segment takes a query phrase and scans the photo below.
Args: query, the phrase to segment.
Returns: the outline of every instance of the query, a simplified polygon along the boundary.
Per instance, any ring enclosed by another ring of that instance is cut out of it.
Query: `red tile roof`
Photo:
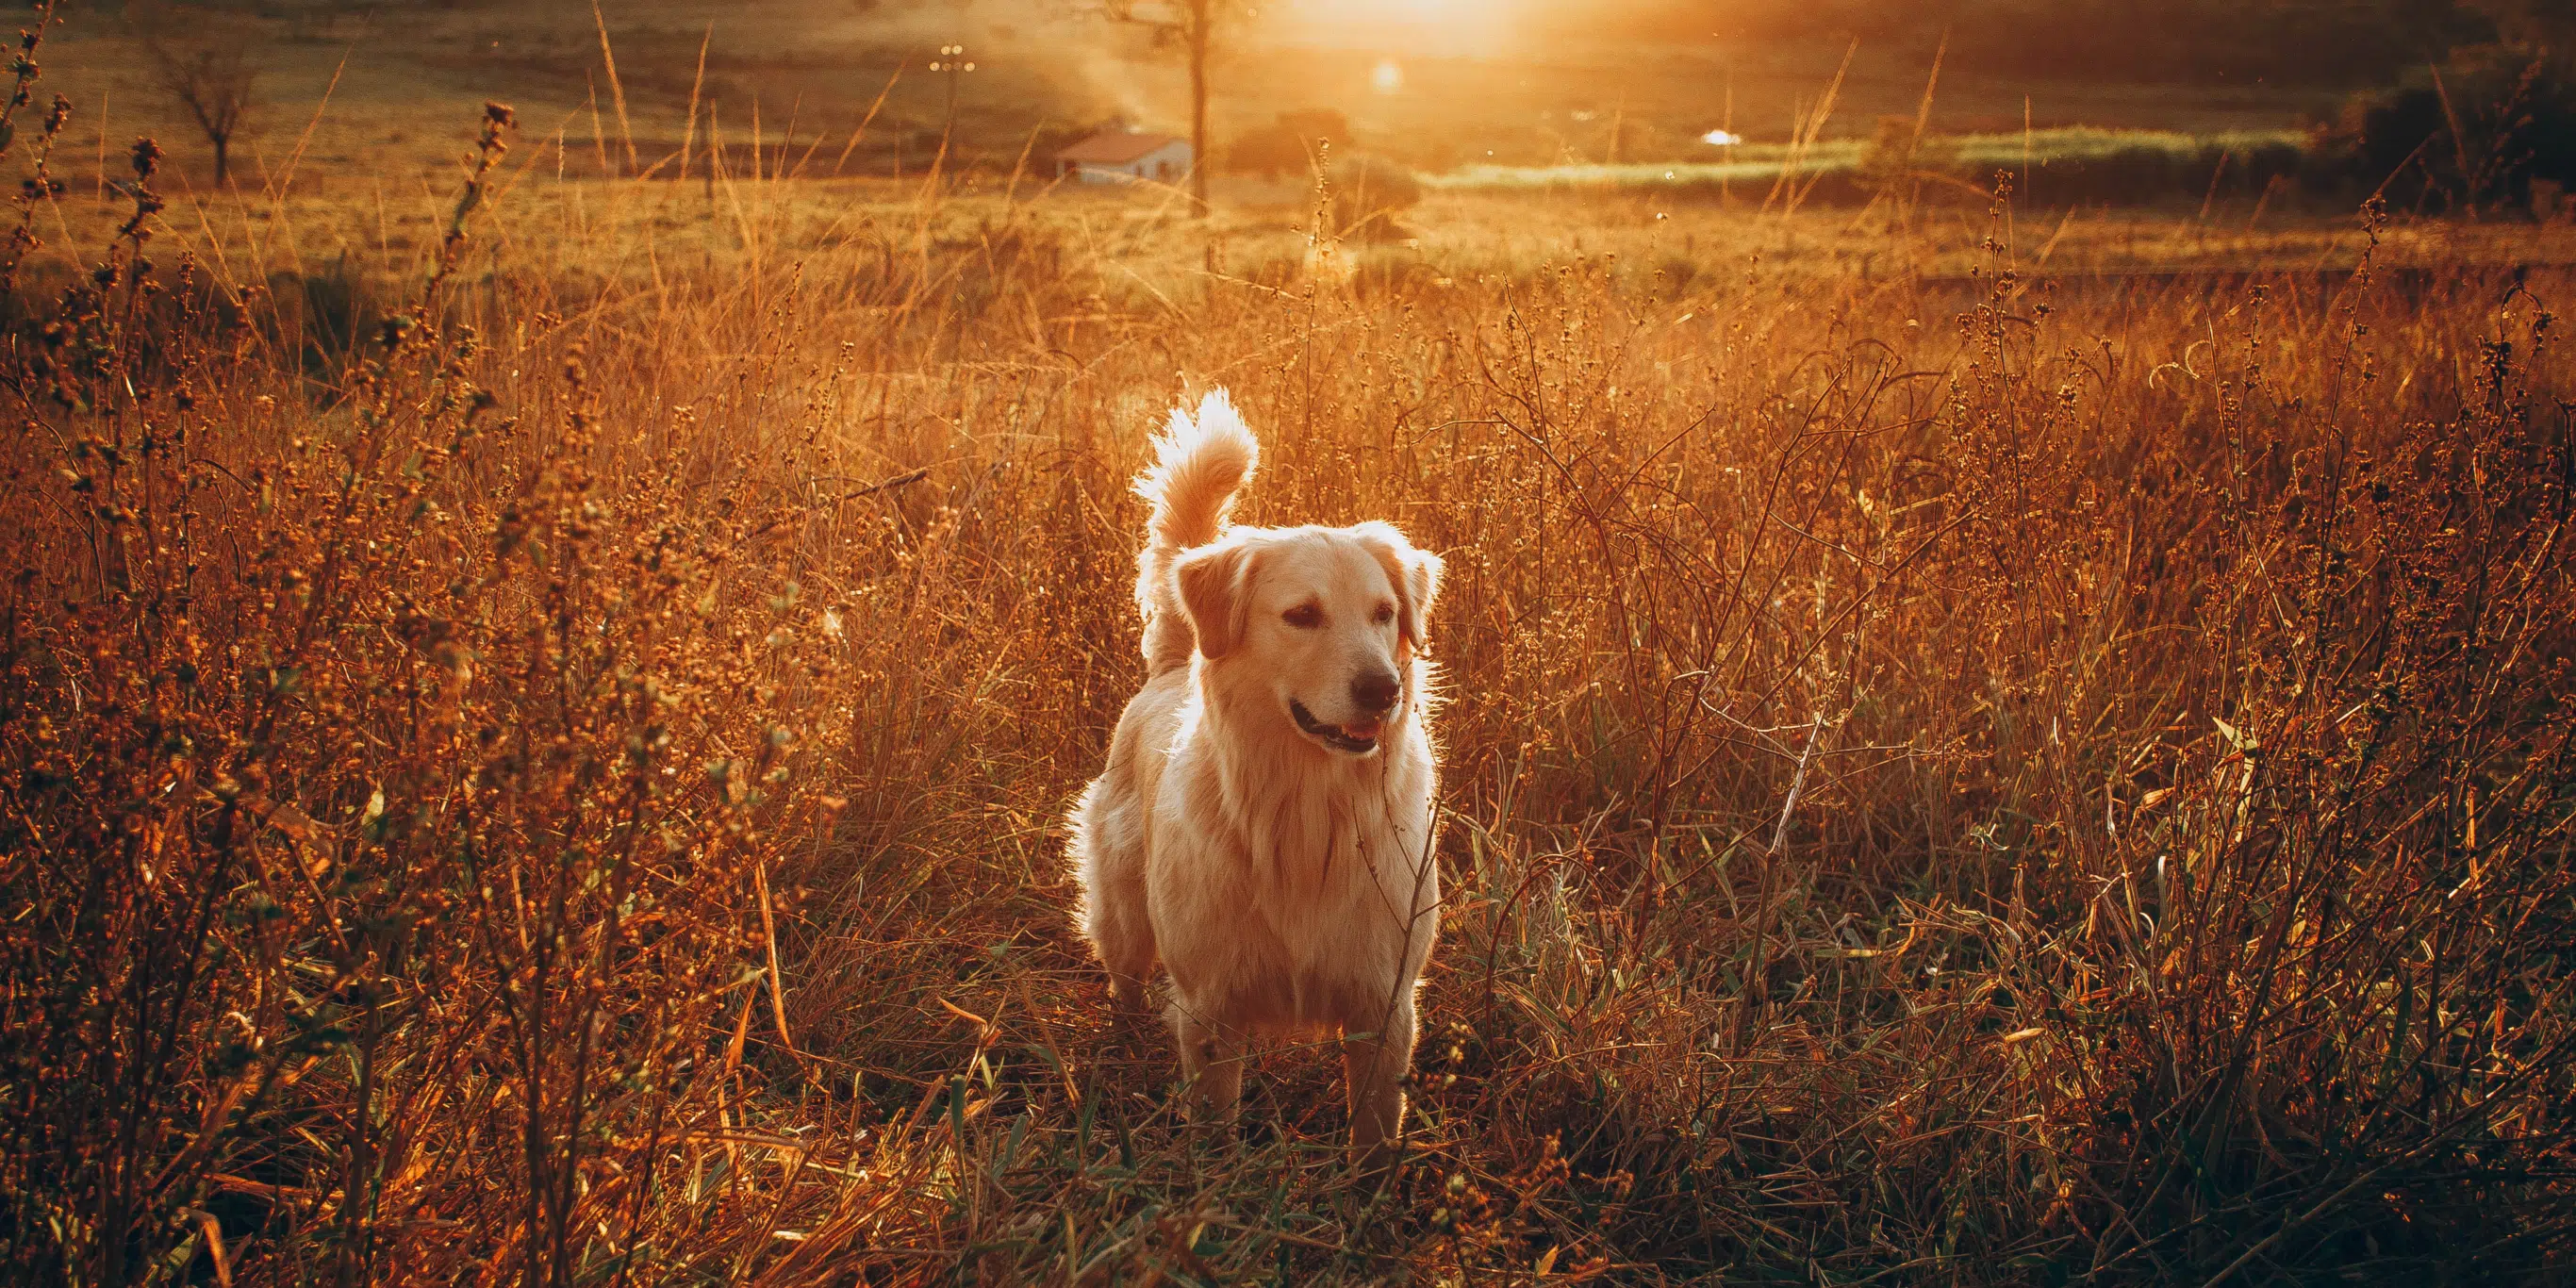
[[[1122,165],[1136,160],[1179,140],[1176,136],[1151,133],[1104,130],[1065,148],[1057,154],[1059,161],[1103,165]]]

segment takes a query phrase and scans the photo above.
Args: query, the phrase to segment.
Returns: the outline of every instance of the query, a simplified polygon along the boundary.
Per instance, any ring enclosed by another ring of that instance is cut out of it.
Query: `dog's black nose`
[[[1355,704],[1365,711],[1382,714],[1392,709],[1399,699],[1401,688],[1397,675],[1391,671],[1382,671],[1371,674],[1365,674],[1354,679],[1351,685],[1351,696]]]

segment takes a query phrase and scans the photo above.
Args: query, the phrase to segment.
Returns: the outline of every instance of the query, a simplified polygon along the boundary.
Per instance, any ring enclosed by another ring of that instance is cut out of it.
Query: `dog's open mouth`
[[[1302,703],[1292,699],[1290,703],[1292,717],[1301,730],[1337,750],[1355,754],[1365,754],[1375,749],[1383,723],[1373,718],[1361,723],[1338,726],[1319,722]]]

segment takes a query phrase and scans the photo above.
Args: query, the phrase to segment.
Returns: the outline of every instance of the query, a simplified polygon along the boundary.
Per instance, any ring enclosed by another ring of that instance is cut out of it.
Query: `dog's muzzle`
[[[1302,703],[1293,699],[1289,703],[1293,720],[1302,731],[1336,750],[1356,755],[1364,755],[1376,749],[1383,722],[1373,716],[1364,723],[1338,727],[1318,721]]]

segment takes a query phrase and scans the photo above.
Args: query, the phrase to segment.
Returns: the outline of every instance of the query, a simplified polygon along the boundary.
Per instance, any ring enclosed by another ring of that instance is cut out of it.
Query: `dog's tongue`
[[[1356,741],[1373,741],[1381,731],[1382,722],[1375,719],[1368,719],[1344,724],[1341,728],[1344,735]]]

